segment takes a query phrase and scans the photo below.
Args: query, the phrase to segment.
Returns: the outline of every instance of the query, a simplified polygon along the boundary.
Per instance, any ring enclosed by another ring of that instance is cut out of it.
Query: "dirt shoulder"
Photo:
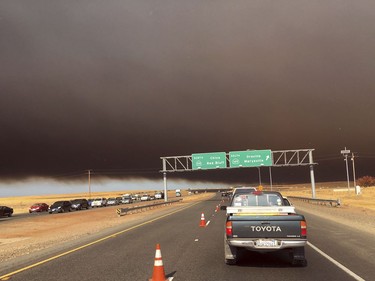
[[[28,215],[24,218],[16,218],[4,219],[0,221],[1,228],[0,245],[0,264],[18,257],[30,254],[34,254],[39,251],[67,242],[77,240],[81,238],[94,235],[106,229],[112,228],[126,224],[136,223],[135,222],[152,216],[162,212],[166,212],[181,208],[200,201],[206,200],[212,197],[213,193],[206,193],[184,198],[181,202],[161,207],[156,207],[146,211],[119,217],[116,212],[117,207],[110,207],[79,211],[61,214],[39,214],[37,213]]]
[[[334,207],[323,205],[317,205],[297,200],[290,199],[291,203],[295,206],[299,213],[309,213],[323,218],[329,220],[354,228],[363,232],[366,232],[371,234],[375,234],[375,211],[364,208],[350,206],[346,206]]]

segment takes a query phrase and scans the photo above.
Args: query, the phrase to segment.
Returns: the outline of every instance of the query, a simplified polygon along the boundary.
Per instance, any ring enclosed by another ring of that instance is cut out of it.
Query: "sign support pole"
[[[273,189],[273,183],[272,179],[271,166],[269,168],[270,184],[271,192]]]
[[[166,172],[163,173],[164,187],[164,201],[166,202],[168,201],[167,186],[167,177]]]
[[[168,200],[167,185],[167,181],[166,164],[166,159],[162,159],[163,165],[163,172],[164,170],[163,174],[164,188],[164,201],[167,202]]]
[[[309,156],[310,170],[310,174],[312,190],[312,198],[315,199],[316,197],[315,185],[314,170],[314,166],[312,151],[309,151]]]

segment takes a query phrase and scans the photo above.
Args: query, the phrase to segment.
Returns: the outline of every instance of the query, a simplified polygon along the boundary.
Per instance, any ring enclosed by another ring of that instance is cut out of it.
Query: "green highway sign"
[[[193,170],[202,169],[210,169],[225,168],[227,167],[226,160],[226,153],[224,152],[217,152],[215,153],[208,153],[196,154],[192,154],[192,168]]]
[[[271,150],[249,150],[245,151],[237,151],[229,152],[229,155],[230,167],[253,167],[268,166],[272,166],[273,163],[272,158],[272,154]]]

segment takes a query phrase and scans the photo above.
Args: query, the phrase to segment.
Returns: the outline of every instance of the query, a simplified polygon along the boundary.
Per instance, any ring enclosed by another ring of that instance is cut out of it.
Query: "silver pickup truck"
[[[238,260],[238,251],[242,249],[261,252],[278,251],[289,251],[291,258],[292,265],[302,266],[306,266],[307,262],[305,258],[304,248],[307,243],[307,228],[306,221],[303,215],[296,214],[294,207],[288,205],[288,203],[279,192],[261,191],[255,191],[251,192],[234,194],[228,207],[222,206],[222,210],[226,210],[227,216],[225,228],[224,242],[225,260],[226,264],[236,264]]]

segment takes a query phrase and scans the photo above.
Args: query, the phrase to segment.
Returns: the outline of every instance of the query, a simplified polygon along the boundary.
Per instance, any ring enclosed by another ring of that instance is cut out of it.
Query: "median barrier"
[[[330,206],[337,207],[341,206],[341,202],[340,199],[335,200],[331,199],[321,199],[302,197],[290,196],[286,197],[289,198],[303,201],[309,203],[311,203],[321,205],[325,205]]]
[[[155,207],[160,207],[170,205],[173,203],[176,203],[182,201],[182,199],[177,199],[179,200],[173,200],[165,202],[149,204],[145,205],[135,206],[127,208],[118,208],[116,211],[116,212],[119,217],[124,215],[129,214],[140,212],[141,212],[152,209]]]

